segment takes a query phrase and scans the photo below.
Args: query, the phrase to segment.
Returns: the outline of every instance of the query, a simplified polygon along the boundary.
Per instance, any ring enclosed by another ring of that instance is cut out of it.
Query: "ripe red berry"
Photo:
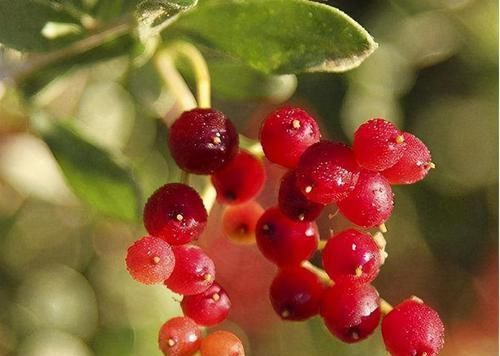
[[[181,302],[181,307],[185,315],[193,319],[198,324],[204,326],[212,326],[221,322],[227,318],[231,305],[230,299],[225,291],[218,283],[214,282],[210,288],[199,294],[184,296]]]
[[[410,298],[398,305],[385,316],[382,322],[382,333],[385,345],[388,351],[394,356],[419,355],[434,356],[438,354],[443,347],[444,343],[444,326],[436,311],[435,311],[417,298]]]
[[[198,326],[193,320],[187,317],[175,317],[164,323],[159,332],[158,342],[161,350],[165,356],[190,356],[199,349],[201,341],[201,334]]]
[[[165,285],[175,293],[186,295],[198,294],[208,289],[213,284],[215,277],[215,267],[213,261],[204,253],[202,249],[196,246],[188,245],[182,246],[173,246],[173,252],[175,257],[176,263],[172,273],[169,278],[165,281]]]
[[[286,266],[297,265],[301,262],[310,258],[312,254],[316,251],[319,238],[317,228],[315,224],[310,222],[299,222],[293,221],[284,215],[278,208],[274,207],[266,210],[257,223],[256,232],[256,239],[259,249],[266,258],[280,266]]]
[[[373,227],[384,223],[391,215],[393,208],[393,193],[390,185],[384,177],[379,172],[362,171],[357,184],[353,192],[346,198],[337,203],[340,212],[349,220],[355,224],[365,227]]]
[[[301,267],[289,267],[281,270],[272,282],[270,290],[270,297],[273,308],[280,317],[285,320],[302,321],[318,314],[322,295],[325,288],[320,280],[313,272]]]
[[[201,356],[244,356],[245,354],[243,346],[241,340],[237,336],[230,332],[222,330],[218,330],[210,334],[202,340],[200,349],[201,353]]]
[[[279,206],[282,212],[292,220],[307,221],[312,221],[319,217],[325,205],[309,201],[299,189],[298,189],[296,181],[296,174],[295,170],[289,170],[283,177],[281,181],[278,198]]]
[[[151,235],[162,238],[172,245],[184,244],[198,237],[204,229],[207,219],[207,212],[200,197],[196,191],[187,185],[178,183],[170,183],[159,188],[148,200],[145,206],[143,219],[146,229]]]
[[[373,281],[378,274],[381,263],[380,251],[376,243],[370,235],[353,229],[348,229],[333,236],[328,240],[322,254],[322,262],[325,270],[332,280],[337,283],[346,282],[354,282],[365,283]]]
[[[202,109],[198,108],[183,113],[174,123],[170,129],[168,143],[172,157],[180,168],[188,172],[198,174],[211,174],[228,162],[238,151],[239,138],[236,129],[229,119],[225,117],[223,113],[213,109]]]
[[[132,277],[136,280],[142,283],[147,284],[161,283],[170,276],[174,268],[175,262],[175,258],[171,247],[168,243],[161,239],[156,237],[146,236],[137,241],[128,248],[126,259],[127,268]]]
[[[339,283],[331,287],[324,293],[321,305],[320,312],[329,331],[343,341],[349,343],[353,343],[364,339],[373,333],[379,322],[381,314],[379,304],[379,296],[375,288],[369,284],[347,283]]]
[[[396,164],[382,172],[383,176],[392,184],[411,184],[423,179],[434,165],[431,160],[431,155],[426,145],[419,139],[413,135],[408,133],[403,133],[403,136],[407,145],[407,147],[401,159]]]
[[[223,229],[226,235],[231,241],[239,243],[248,244],[255,243],[255,234],[257,221],[264,212],[264,210],[261,205],[254,201],[250,201],[250,202],[235,206],[230,206],[224,211],[222,219]]]
[[[265,155],[270,161],[289,168],[295,168],[303,152],[311,145],[319,141],[321,136],[319,128],[315,120],[307,113],[303,109],[286,106],[279,109],[269,114],[263,123],[260,132],[260,139]]]
[[[359,173],[359,169],[354,160],[354,157],[350,148],[344,144],[326,141],[321,141],[309,147],[303,154],[299,162],[296,175],[297,179],[297,186],[307,199],[322,204],[329,204],[338,201],[347,197],[354,188],[358,179]]]
[[[236,156],[225,165],[214,173],[211,177],[211,181],[217,192],[217,197],[220,202],[228,204],[240,204],[253,198],[259,194],[263,187],[266,176],[263,163],[258,158],[246,151],[241,150]]]
[[[357,162],[360,166],[366,169],[376,171],[382,171],[394,165],[402,157],[407,145],[405,141],[402,133],[395,125],[390,122],[380,118],[376,118],[368,121],[361,125],[354,134],[353,147],[354,154]]]

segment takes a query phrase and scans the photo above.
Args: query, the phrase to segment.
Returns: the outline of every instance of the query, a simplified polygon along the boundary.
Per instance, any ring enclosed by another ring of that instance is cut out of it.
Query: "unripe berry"
[[[186,296],[181,300],[181,307],[185,315],[193,319],[198,324],[204,326],[212,326],[221,322],[227,318],[231,305],[230,299],[225,291],[218,283],[214,282],[210,288],[199,294]]]
[[[244,356],[245,354],[241,340],[237,336],[230,332],[221,330],[210,333],[207,337],[202,340],[200,349],[201,353],[201,356]]]
[[[176,317],[169,320],[161,327],[158,338],[159,346],[165,356],[190,356],[199,349],[201,341],[201,334],[198,326],[193,320],[187,317]]]
[[[256,237],[255,238],[256,225],[258,220],[264,212],[264,210],[261,205],[254,201],[251,201],[247,203],[235,206],[230,206],[223,212],[222,223],[224,232],[230,240],[237,243],[248,244],[255,243]]]

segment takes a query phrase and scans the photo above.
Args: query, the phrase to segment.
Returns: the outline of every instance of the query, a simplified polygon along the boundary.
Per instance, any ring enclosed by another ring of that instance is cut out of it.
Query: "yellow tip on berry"
[[[209,273],[208,273],[204,275],[203,278],[206,282],[209,282],[213,280],[213,276]]]
[[[301,126],[300,121],[296,119],[295,118],[292,122],[292,127],[296,129],[300,128]]]
[[[398,135],[400,136],[397,136],[395,140],[397,144],[400,144],[404,142],[405,140],[403,135]]]
[[[176,344],[175,340],[171,338],[169,338],[167,342],[168,346],[171,347],[175,346]]]
[[[176,216],[176,220],[180,222],[180,220],[181,222],[184,218],[182,214],[177,214]]]
[[[310,193],[312,191],[313,187],[311,186],[306,186],[304,191],[306,192],[304,193]]]
[[[290,312],[286,309],[281,312],[281,317],[286,318],[290,316]]]
[[[436,167],[435,163],[431,162],[428,162],[426,165],[427,168],[431,169],[435,169]]]
[[[379,225],[379,230],[383,233],[387,233],[388,230],[387,229],[386,225],[383,223]]]
[[[363,273],[362,266],[358,266],[355,271],[355,276],[357,277],[361,277],[361,276]]]
[[[160,261],[161,260],[159,256],[154,256],[153,258],[153,262],[154,264],[158,264]]]
[[[222,142],[220,137],[219,136],[215,136],[214,138],[213,136],[212,142],[217,145],[221,143]]]
[[[298,217],[299,220],[302,221],[305,219],[305,215],[303,214],[299,214]]]
[[[219,301],[221,297],[220,296],[218,293],[214,293],[212,296],[212,299],[215,301]]]
[[[413,296],[410,297],[411,300],[416,302],[420,304],[422,304],[425,302],[420,298],[418,297],[413,295]]]
[[[270,229],[270,228],[268,224],[265,224],[262,226],[262,230],[267,231],[271,230]]]
[[[351,336],[353,340],[358,340],[359,338],[359,334],[357,332],[353,332],[352,331]]]

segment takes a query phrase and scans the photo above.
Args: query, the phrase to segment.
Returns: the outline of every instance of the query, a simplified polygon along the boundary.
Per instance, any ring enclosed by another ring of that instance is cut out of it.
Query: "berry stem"
[[[314,265],[310,262],[308,261],[304,261],[301,266],[316,274],[325,284],[329,285],[333,285],[333,282],[328,275],[324,270]]]
[[[385,300],[381,298],[380,299],[380,309],[382,313],[382,314],[387,315],[393,308],[394,307]]]
[[[319,240],[318,244],[318,248],[316,248],[320,251],[322,251],[325,247],[327,243],[327,240]]]
[[[181,170],[180,181],[180,182],[184,184],[189,185],[189,173],[187,171],[183,170]]]

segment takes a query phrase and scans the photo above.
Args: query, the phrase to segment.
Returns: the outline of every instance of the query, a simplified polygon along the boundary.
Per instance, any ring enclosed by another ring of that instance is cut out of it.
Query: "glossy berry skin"
[[[403,155],[407,145],[405,141],[402,133],[395,125],[390,122],[380,118],[376,118],[370,120],[359,126],[354,135],[353,146],[354,155],[358,164],[365,169],[375,171],[382,171],[394,165]]]
[[[211,287],[202,293],[194,295],[185,296],[181,302],[181,307],[184,314],[185,315],[191,318],[198,324],[204,326],[213,326],[220,323],[227,318],[231,305],[230,299],[225,291],[218,283],[214,282]]]
[[[333,236],[328,240],[322,254],[322,261],[324,269],[332,280],[337,283],[348,282],[367,283],[373,281],[378,274],[381,263],[381,255],[378,247],[371,235],[352,229],[348,229]]]
[[[325,287],[319,279],[313,272],[301,267],[290,267],[281,270],[272,282],[270,289],[270,298],[272,306],[278,315],[284,320],[302,321],[318,314],[321,300]]]
[[[383,176],[388,180],[390,184],[412,184],[423,179],[434,165],[431,160],[431,155],[426,145],[419,139],[413,135],[408,133],[403,133],[403,136],[407,145],[407,147],[401,159],[396,164],[382,172]]]
[[[192,188],[184,184],[176,183],[169,183],[159,188],[148,200],[145,206],[143,216],[145,226],[148,232],[152,235],[163,239],[172,245],[178,245],[187,243],[199,237],[206,224],[207,218],[207,213],[199,194]]]
[[[159,238],[149,236],[145,236],[136,242],[128,248],[126,259],[127,268],[132,277],[136,280],[142,283],[147,284],[161,283],[170,276],[174,268],[175,262],[175,257],[171,247],[167,242]]]
[[[324,208],[323,204],[316,203],[308,200],[300,190],[298,189],[296,181],[296,174],[295,170],[289,170],[283,177],[281,181],[278,197],[279,206],[280,210],[292,220],[304,221],[313,221],[318,218]]]
[[[367,171],[363,171],[360,175],[358,182],[354,190],[348,197],[337,203],[340,212],[350,221],[357,225],[365,227],[373,227],[384,223],[390,216],[392,212],[394,203],[393,200],[393,193],[390,184],[380,173]]]
[[[355,162],[351,149],[347,146],[341,143],[326,141],[321,141],[309,147],[304,153],[300,159],[296,174],[297,180],[297,186],[307,199],[322,204],[329,204],[338,201],[347,197],[354,188],[357,182],[359,174],[359,169]]]
[[[174,292],[179,294],[188,295],[197,294],[205,291],[211,286],[215,278],[215,267],[213,261],[204,253],[202,249],[196,246],[188,245],[183,246],[173,246],[173,252],[175,257],[176,263],[173,271],[169,278],[164,282],[167,287]]]
[[[161,327],[158,338],[159,346],[165,356],[190,356],[199,349],[201,342],[201,334],[198,325],[191,319],[187,317],[176,317],[169,320]]]
[[[217,110],[196,108],[190,111],[184,112],[174,123],[171,127],[169,133],[168,144],[172,157],[180,168],[190,173],[199,174],[211,174],[231,160],[238,151],[239,139],[236,129],[230,120]]]
[[[251,244],[255,243],[255,232],[258,219],[259,219],[264,212],[264,210],[261,205],[254,201],[251,201],[240,205],[230,206],[223,212],[222,221],[223,229],[226,236],[232,241],[236,243],[247,244]]]
[[[380,303],[379,296],[375,288],[369,284],[347,283],[340,283],[328,288],[323,297],[320,312],[326,325],[330,332],[341,340],[347,343],[352,343],[360,341],[371,335],[379,323],[381,314],[379,304]]]
[[[263,163],[255,156],[244,150],[241,150],[236,156],[225,165],[214,173],[211,177],[211,181],[217,192],[217,198],[220,202],[228,204],[241,204],[257,196],[263,188],[266,176]]]
[[[310,222],[299,222],[293,221],[287,217],[276,207],[266,210],[257,223],[256,232],[256,239],[258,247],[265,257],[279,266],[291,266],[300,264],[303,260],[308,260],[317,248],[319,238],[317,228],[315,224]]]
[[[419,355],[434,356],[438,354],[443,347],[444,343],[444,326],[436,311],[435,311],[417,298],[408,299],[398,305],[385,316],[382,322],[382,333],[386,349],[394,356]]]
[[[316,122],[310,115],[300,108],[285,106],[269,114],[265,120],[260,130],[260,140],[266,157],[272,162],[288,168],[295,168],[303,152],[311,145],[319,141],[321,136],[319,128]]]
[[[241,340],[237,336],[230,332],[222,330],[218,330],[210,334],[202,340],[200,350],[202,356],[244,356],[245,354],[243,346]]]

